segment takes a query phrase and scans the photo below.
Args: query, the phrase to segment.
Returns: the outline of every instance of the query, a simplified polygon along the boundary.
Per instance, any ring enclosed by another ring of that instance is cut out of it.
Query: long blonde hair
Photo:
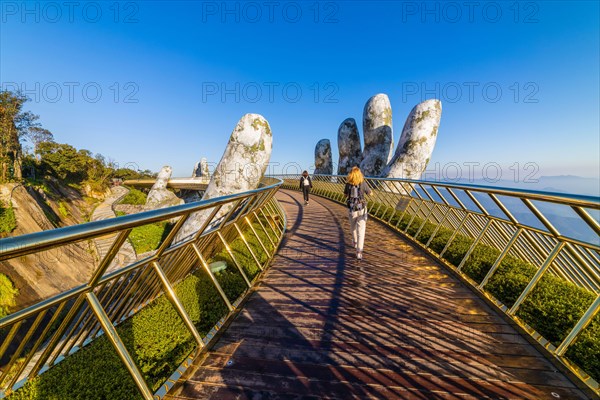
[[[359,185],[364,181],[364,177],[359,167],[355,166],[350,172],[347,177],[347,182],[352,185]]]

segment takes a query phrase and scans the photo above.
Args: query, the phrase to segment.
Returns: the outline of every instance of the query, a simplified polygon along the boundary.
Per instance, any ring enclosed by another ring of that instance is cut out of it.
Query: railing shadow
[[[213,349],[196,374],[184,383],[178,395],[188,398],[433,398],[446,398],[453,395],[496,398],[538,398],[544,394],[531,384],[560,383],[556,392],[565,397],[578,397],[577,393],[526,341],[438,265],[410,244],[403,244],[410,255],[400,261],[381,236],[394,234],[377,222],[369,221],[369,237],[375,241],[366,247],[367,259],[360,264],[351,258],[345,210],[325,200],[311,207],[321,207],[318,213],[306,210],[300,204],[299,197],[285,191],[279,194],[280,202],[295,211],[288,214],[291,224],[275,261],[276,265]],[[529,374],[519,369],[526,361]]]

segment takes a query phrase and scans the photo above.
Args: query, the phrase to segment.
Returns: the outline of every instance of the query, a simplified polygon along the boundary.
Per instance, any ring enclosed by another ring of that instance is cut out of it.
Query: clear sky
[[[322,138],[330,138],[337,163],[337,128],[345,118],[354,117],[361,127],[363,104],[375,93],[388,93],[392,106],[395,143],[412,106],[428,98],[440,98],[443,104],[442,122],[429,169],[450,172],[449,165],[461,166],[463,176],[471,165],[477,176],[486,165],[501,165],[502,179],[523,178],[529,174],[598,177],[600,153],[600,54],[599,1],[436,1],[288,1],[226,2],[217,1],[29,2],[3,0],[0,4],[0,80],[5,90],[21,86],[32,99],[27,108],[40,115],[43,125],[55,134],[55,140],[105,155],[120,164],[157,171],[163,165],[172,165],[175,176],[188,176],[201,156],[216,164],[238,119],[245,113],[260,113],[269,121],[274,135],[273,163],[279,163],[276,172],[291,162],[289,172],[312,167],[315,143]]]

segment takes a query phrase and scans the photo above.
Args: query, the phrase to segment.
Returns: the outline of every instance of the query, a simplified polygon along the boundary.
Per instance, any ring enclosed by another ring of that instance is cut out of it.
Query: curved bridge
[[[303,207],[296,177],[266,178],[261,188],[244,193],[0,241],[0,262],[37,256],[52,249],[71,246],[108,235],[116,238],[89,278],[79,286],[0,319],[0,397],[21,399],[80,398],[87,390],[100,398],[188,399],[441,398],[474,398],[581,399],[598,397],[598,384],[585,369],[597,374],[597,338],[600,304],[600,249],[597,198],[484,187],[401,180],[368,179],[372,190],[364,260],[359,263],[354,257],[342,192],[344,177],[316,176],[310,205]],[[153,253],[113,272],[109,266],[133,231],[156,222],[169,223],[171,227]],[[199,211],[207,220],[193,236],[174,244],[173,239],[186,220]],[[211,261],[226,260],[229,267],[226,273],[213,271]],[[566,226],[563,222],[565,208],[577,222]]]
[[[205,398],[219,399],[242,398],[246,399],[373,398],[399,399],[410,398],[558,398],[577,399],[586,397],[512,326],[438,262],[378,221],[368,220],[364,261],[357,263],[351,241],[345,207],[315,196],[308,206],[303,206],[302,193],[281,190],[276,196],[287,214],[288,230],[270,269],[236,318],[210,352],[196,361],[196,367],[167,398],[173,400]]]

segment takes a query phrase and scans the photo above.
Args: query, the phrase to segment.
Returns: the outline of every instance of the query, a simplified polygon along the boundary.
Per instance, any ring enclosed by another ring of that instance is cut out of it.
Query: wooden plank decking
[[[276,195],[288,214],[288,231],[272,266],[241,312],[209,353],[198,361],[197,370],[166,399],[311,399],[322,398],[345,399],[355,398],[418,399],[482,398],[573,399],[587,398],[572,383],[485,303],[440,265],[374,219],[368,221],[364,260],[358,264],[351,245],[345,207],[314,196],[305,208],[300,193],[283,191]]]

